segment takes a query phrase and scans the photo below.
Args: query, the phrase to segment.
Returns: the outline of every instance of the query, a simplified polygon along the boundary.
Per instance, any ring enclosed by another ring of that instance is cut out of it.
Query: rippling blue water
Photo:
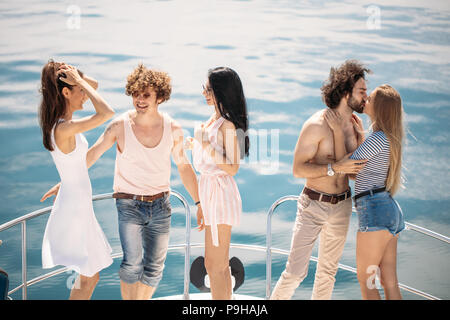
[[[124,93],[125,78],[139,62],[168,71],[173,79],[172,99],[159,107],[180,122],[184,129],[192,133],[195,122],[207,119],[212,110],[204,103],[201,88],[209,68],[221,65],[232,67],[240,74],[248,101],[253,142],[250,159],[243,164],[236,178],[242,195],[244,212],[241,226],[233,230],[232,242],[265,245],[265,215],[271,204],[282,195],[299,193],[305,180],[292,178],[291,167],[294,147],[302,124],[312,113],[323,107],[319,89],[330,68],[350,58],[360,59],[374,71],[368,81],[369,90],[386,82],[397,88],[403,99],[409,133],[404,153],[406,188],[397,197],[409,222],[429,228],[445,235],[450,235],[449,161],[450,82],[450,6],[448,1],[347,1],[343,2],[317,1],[130,1],[126,3],[101,0],[94,4],[85,1],[35,1],[1,1],[0,6],[0,224],[47,205],[39,202],[41,195],[59,179],[49,152],[43,148],[37,120],[38,92],[41,68],[50,57],[73,64],[99,81],[99,91],[119,113],[132,107],[131,100]],[[450,259],[449,246],[406,230],[399,240],[398,269],[400,282],[446,299],[450,298],[450,279],[446,267]],[[0,233],[0,266],[10,274],[11,289],[21,283],[20,227]],[[237,293],[264,296],[265,263],[263,254],[234,249],[230,253],[242,259],[246,268],[246,281]],[[181,293],[183,282],[183,252],[171,251],[168,257],[163,280],[155,296]],[[42,238],[47,216],[28,222],[28,242],[29,279],[42,274],[40,255]],[[274,216],[273,246],[289,249],[292,224],[295,216],[295,203],[281,205]],[[111,192],[114,166],[114,150],[109,150],[90,171],[94,194]],[[72,275],[65,274],[29,288],[29,299],[67,299],[69,292],[65,285]],[[115,251],[120,250],[115,209],[112,200],[95,204],[97,216]],[[93,298],[120,299],[118,272],[119,260],[112,265],[101,273],[101,280]],[[333,299],[360,299],[359,286],[353,273],[338,271]],[[353,215],[342,263],[355,266],[356,217]],[[184,216],[179,208],[173,216],[171,245],[184,241]],[[310,297],[316,264],[311,262],[309,274],[293,298],[306,299]],[[280,152],[270,153],[261,148],[266,137],[264,130],[277,130],[279,139],[269,140],[270,145]],[[272,283],[276,281],[283,269],[286,257],[274,255]],[[171,185],[189,199],[174,166]],[[86,133],[89,143],[93,144],[105,126]],[[203,242],[203,235],[192,230],[193,242]],[[89,102],[80,116],[92,112],[93,108]],[[202,254],[202,249],[194,249],[191,258]],[[405,298],[416,299],[414,295],[403,292]],[[20,290],[12,296],[20,300]]]

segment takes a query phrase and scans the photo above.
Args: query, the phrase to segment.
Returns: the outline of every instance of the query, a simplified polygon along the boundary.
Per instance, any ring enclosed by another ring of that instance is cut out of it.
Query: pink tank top
[[[170,116],[165,113],[162,113],[164,121],[163,135],[158,145],[152,148],[145,147],[137,139],[132,129],[130,120],[129,111],[122,115],[124,122],[124,148],[121,154],[119,150],[116,151],[115,171],[113,188],[114,192],[120,192],[138,195],[152,195],[164,192],[170,191],[171,161],[170,157],[173,145],[173,140],[171,124],[172,120]]]

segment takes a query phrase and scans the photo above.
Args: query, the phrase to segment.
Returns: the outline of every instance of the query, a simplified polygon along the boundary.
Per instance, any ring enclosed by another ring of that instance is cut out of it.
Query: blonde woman
[[[372,124],[372,132],[360,146],[352,153],[351,159],[367,159],[368,161],[363,169],[356,175],[355,188],[355,203],[359,224],[356,253],[357,275],[363,299],[380,299],[380,294],[374,283],[375,275],[378,274],[386,299],[402,299],[398,283],[396,267],[397,263],[397,245],[399,233],[405,228],[404,219],[400,206],[392,197],[398,190],[401,184],[402,143],[404,134],[403,129],[402,116],[403,112],[401,98],[398,92],[389,85],[383,85],[376,88],[368,98],[363,111],[370,117]],[[328,112],[325,117],[334,133],[336,154],[343,155],[345,148],[340,132],[339,118],[334,112]]]

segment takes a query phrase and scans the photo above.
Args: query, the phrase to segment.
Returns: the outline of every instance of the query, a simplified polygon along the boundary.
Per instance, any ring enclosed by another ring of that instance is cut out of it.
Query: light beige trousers
[[[351,198],[341,201],[336,204],[312,200],[306,195],[302,193],[299,198],[297,205],[297,214],[292,236],[290,252],[286,266],[271,295],[271,299],[277,299],[286,300],[290,299],[299,285],[307,275],[310,258],[315,242],[320,233],[318,257],[318,261],[316,270],[312,296],[311,299],[331,299],[332,292],[334,287],[335,277],[345,244],[352,208],[352,202]]]

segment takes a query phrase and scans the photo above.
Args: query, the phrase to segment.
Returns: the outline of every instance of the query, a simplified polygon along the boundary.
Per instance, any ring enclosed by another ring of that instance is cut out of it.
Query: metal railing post
[[[173,194],[176,195],[183,204],[185,208],[186,214],[185,223],[186,227],[185,238],[185,248],[184,283],[184,289],[183,296],[184,300],[189,300],[189,292],[190,276],[189,272],[190,266],[190,253],[191,245],[190,241],[191,221],[190,207],[186,200],[182,195],[177,192],[172,191]]]
[[[271,275],[272,271],[271,264],[272,266],[271,247],[272,238],[271,229],[271,218],[273,211],[271,207],[267,215],[266,237],[266,287],[265,298],[267,301],[270,297],[271,287]]]
[[[8,292],[8,296],[22,288],[22,299],[27,300],[27,287],[56,275],[60,274],[66,271],[68,267],[65,267],[37,277],[28,281],[27,276],[27,221],[42,215],[50,213],[52,206],[40,209],[0,225],[0,231],[6,230],[16,225],[21,224],[22,242],[22,284]],[[290,251],[272,248],[272,240],[271,219],[276,208],[282,203],[291,200],[298,201],[298,196],[289,195],[280,198],[273,203],[267,214],[266,243],[266,247],[254,245],[236,244],[231,243],[229,247],[261,251],[266,251],[266,289],[265,298],[269,300],[271,291],[271,275],[272,253],[288,255]],[[186,225],[185,244],[173,245],[168,248],[170,250],[177,250],[184,249],[185,255],[184,278],[184,290],[183,299],[190,299],[189,291],[190,279],[189,268],[190,270],[190,251],[192,247],[197,248],[204,247],[204,244],[191,244],[190,234],[191,230],[191,217],[190,208],[186,200],[181,194],[176,191],[172,191],[172,194],[180,200],[185,208],[186,218]],[[446,243],[450,243],[450,238],[425,228],[409,223],[405,221],[406,229],[415,231]],[[414,288],[399,283],[400,288],[428,299],[435,300],[439,298]],[[102,194],[93,196],[93,201],[108,199],[112,197],[111,193],[107,194]],[[357,268],[339,264],[339,268],[355,273]],[[116,253],[112,255],[113,259],[120,257],[123,253]],[[318,258],[311,257],[310,260],[318,262]]]
[[[22,281],[23,285],[22,290],[22,298],[23,300],[27,300],[27,254],[26,233],[26,220],[25,220],[21,222],[22,236]]]
[[[299,196],[284,196],[275,201],[272,205],[267,214],[266,248],[266,299],[270,299],[271,287],[271,277],[272,251],[271,244],[272,240],[271,229],[271,219],[274,211],[280,204],[286,201],[293,200],[297,201]],[[448,237],[428,229],[409,223],[405,221],[406,230],[412,230],[444,242],[450,243],[450,238]],[[406,285],[399,283],[399,287],[402,289],[431,300],[439,300],[439,298],[432,295]],[[355,273],[356,273],[356,268],[350,267],[345,265],[339,264],[339,268]],[[275,252],[282,253],[283,250],[277,249],[274,248]],[[319,260],[315,257],[310,257],[310,260],[317,261]],[[289,251],[285,253],[289,256]],[[351,211],[355,211],[353,207]]]
[[[289,200],[293,200],[297,201],[299,196],[289,195],[280,198],[273,203],[267,214],[266,242],[266,291],[265,298],[267,301],[270,297],[271,291],[271,283],[272,261],[272,251],[271,247],[272,241],[271,220],[273,213],[278,206],[282,203]]]

